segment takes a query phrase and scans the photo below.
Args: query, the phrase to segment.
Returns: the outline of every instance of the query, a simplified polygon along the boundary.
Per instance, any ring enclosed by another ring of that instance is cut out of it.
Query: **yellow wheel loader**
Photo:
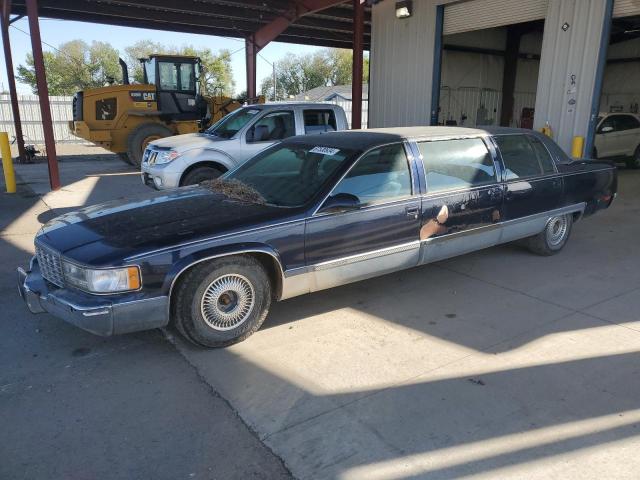
[[[221,95],[205,96],[201,94],[199,78],[202,71],[201,61],[198,57],[161,55],[154,55],[141,60],[144,74],[144,84],[129,84],[127,64],[120,58],[123,75],[123,85],[114,85],[77,92],[73,99],[73,121],[69,122],[69,127],[73,134],[120,155],[123,160],[135,166],[140,166],[142,154],[148,143],[154,140],[173,135],[203,131],[228,113],[241,106],[240,101]]]

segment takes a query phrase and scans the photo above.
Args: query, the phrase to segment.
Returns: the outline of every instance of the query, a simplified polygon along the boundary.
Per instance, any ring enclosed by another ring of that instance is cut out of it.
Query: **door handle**
[[[415,219],[417,219],[419,215],[419,208],[417,207],[407,207],[405,210],[407,216],[412,217]]]

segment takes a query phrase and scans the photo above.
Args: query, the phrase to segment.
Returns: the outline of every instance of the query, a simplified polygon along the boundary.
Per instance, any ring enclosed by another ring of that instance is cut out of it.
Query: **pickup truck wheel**
[[[223,347],[242,341],[258,330],[266,317],[271,303],[271,287],[268,275],[261,263],[249,256],[229,256],[199,264],[187,272],[182,279],[172,300],[172,319],[180,333],[192,343],[206,347]]]
[[[194,185],[198,184],[204,181],[211,180],[219,177],[223,172],[217,168],[204,166],[202,167],[198,167],[189,172],[181,181],[180,184],[181,186]]]
[[[553,217],[549,220],[544,230],[539,234],[528,239],[528,247],[530,251],[539,255],[548,256],[556,254],[564,247],[567,242],[571,232],[573,220],[573,216],[569,214]]]
[[[143,153],[149,143],[155,140],[173,135],[173,132],[163,125],[156,123],[146,123],[135,128],[129,135],[127,139],[127,151],[128,157],[133,165],[140,168]]]
[[[633,156],[626,162],[628,168],[633,169],[639,169],[640,167],[640,144],[636,149]]]

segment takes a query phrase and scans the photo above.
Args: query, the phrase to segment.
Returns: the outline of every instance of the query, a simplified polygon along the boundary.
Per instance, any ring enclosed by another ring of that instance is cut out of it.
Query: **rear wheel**
[[[155,140],[173,135],[173,132],[163,125],[156,123],[147,123],[137,127],[129,134],[127,142],[127,153],[132,165],[140,168],[143,153],[149,143]]]
[[[527,245],[530,251],[540,255],[547,256],[553,255],[559,252],[566,244],[571,233],[573,218],[571,214],[567,214],[553,217],[549,220],[544,230],[539,234],[533,237],[527,238]]]
[[[204,181],[211,180],[219,177],[223,173],[220,169],[213,167],[203,166],[195,168],[186,174],[184,178],[181,181],[181,186],[194,185],[198,184]]]
[[[259,329],[269,310],[271,299],[271,286],[268,275],[261,263],[252,257],[239,255],[221,258],[197,265],[186,273],[180,282],[172,302],[172,320],[182,335],[194,344],[207,347],[223,347],[242,341]]]
[[[639,169],[640,167],[640,144],[636,149],[633,156],[629,159],[628,159],[626,163],[628,168],[635,169]]]

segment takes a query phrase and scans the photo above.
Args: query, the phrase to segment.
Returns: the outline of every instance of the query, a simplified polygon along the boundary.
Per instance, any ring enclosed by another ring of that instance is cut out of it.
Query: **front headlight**
[[[174,160],[180,156],[180,155],[177,151],[173,150],[168,150],[170,151],[163,151],[157,154],[155,161],[155,164],[163,164],[168,163]]]
[[[114,293],[130,291],[139,289],[141,284],[140,272],[138,266],[132,266],[119,268],[101,269],[89,269],[63,260],[62,264],[65,281],[74,286],[91,293]]]

